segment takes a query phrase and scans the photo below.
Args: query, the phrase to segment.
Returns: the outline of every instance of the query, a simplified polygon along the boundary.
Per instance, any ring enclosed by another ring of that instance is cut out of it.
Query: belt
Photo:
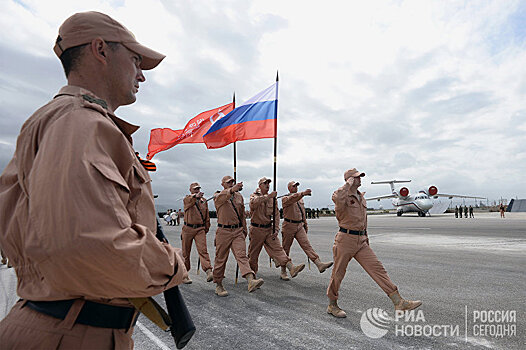
[[[362,231],[349,230],[341,227],[339,227],[339,231],[350,234],[355,235],[367,235],[367,231],[366,230]]]
[[[189,224],[185,222],[185,223],[183,224],[187,226],[195,229],[196,228],[204,227],[206,225],[202,224]]]
[[[96,327],[119,329],[128,329],[135,324],[137,320],[135,308],[126,307],[103,304],[90,301],[85,301],[84,305],[79,313],[75,323]],[[25,305],[36,311],[55,318],[64,319],[68,313],[75,300],[46,301],[27,301]]]
[[[255,227],[262,228],[270,228],[272,224],[271,223],[267,224],[266,225],[253,223],[251,221],[251,225]]]
[[[303,223],[303,220],[293,220],[286,218],[284,218],[284,221],[297,224],[298,223]]]
[[[235,229],[241,227],[241,224],[231,225],[218,224],[218,227],[223,228],[231,229]]]

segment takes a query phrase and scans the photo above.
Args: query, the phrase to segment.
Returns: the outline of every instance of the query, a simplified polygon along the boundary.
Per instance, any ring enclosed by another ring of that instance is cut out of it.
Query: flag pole
[[[274,125],[274,146],[273,169],[273,191],[276,191],[277,185],[276,181],[277,167],[277,121],[278,99],[278,89],[279,75],[279,71],[277,71],[276,80],[276,100],[274,114],[275,118]],[[273,198],[273,210],[272,231],[273,241],[276,237],[274,236],[276,224],[276,219],[275,214],[277,202],[277,198]],[[269,255],[269,260],[270,268],[272,265],[272,260]],[[277,219],[279,221],[279,215]]]
[[[234,179],[234,183],[237,183],[237,161],[236,146],[236,142],[234,142],[233,145],[233,155]],[[236,261],[236,266],[235,283],[237,286],[239,274],[239,265]],[[233,98],[233,109],[235,109],[235,93],[234,91]]]

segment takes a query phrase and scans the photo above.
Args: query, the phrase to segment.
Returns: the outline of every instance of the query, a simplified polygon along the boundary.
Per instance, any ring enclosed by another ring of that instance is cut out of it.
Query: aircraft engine
[[[436,186],[430,186],[428,190],[428,195],[431,196],[435,196],[438,192],[438,190]]]
[[[409,191],[406,187],[402,187],[399,191],[400,196],[405,197],[407,197],[409,195]]]

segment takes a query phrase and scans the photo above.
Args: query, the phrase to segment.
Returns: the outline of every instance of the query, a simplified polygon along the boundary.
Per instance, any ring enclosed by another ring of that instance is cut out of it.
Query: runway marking
[[[165,350],[170,350],[170,348],[157,337],[149,330],[143,325],[138,321],[137,320],[136,326],[149,338],[162,349]]]
[[[414,228],[407,227],[402,229],[406,230],[429,230],[432,228],[415,228]],[[391,229],[394,227],[390,226],[388,227],[376,226],[370,226],[367,228],[384,229]]]

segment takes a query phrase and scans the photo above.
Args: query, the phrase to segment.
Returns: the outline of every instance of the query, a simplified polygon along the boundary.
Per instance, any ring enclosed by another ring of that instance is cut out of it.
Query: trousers
[[[258,269],[258,261],[261,250],[264,246],[268,255],[280,266],[285,266],[291,260],[285,252],[278,238],[272,236],[272,227],[266,228],[260,228],[252,226],[250,228],[250,241],[248,251],[249,259],[249,263],[252,270],[257,273]]]
[[[231,249],[238,264],[242,276],[244,277],[250,273],[254,274],[254,271],[250,267],[246,251],[246,242],[242,227],[234,229],[224,228],[217,228],[215,240],[216,254],[214,263],[213,278],[213,283],[221,283],[224,278],[224,274],[226,267],[226,263],[228,259],[230,249]]]
[[[187,271],[190,271],[190,256],[192,245],[192,243],[195,239],[196,248],[198,252],[201,264],[202,271],[206,271],[212,268],[209,255],[207,249],[206,235],[204,227],[196,228],[192,228],[188,226],[184,225],[182,229],[182,246],[183,256],[185,264]]]
[[[287,255],[289,255],[291,246],[295,238],[298,243],[303,250],[311,261],[316,261],[319,257],[312,247],[310,243],[306,232],[304,228],[303,223],[291,223],[284,221],[282,229],[282,245],[284,250]]]

